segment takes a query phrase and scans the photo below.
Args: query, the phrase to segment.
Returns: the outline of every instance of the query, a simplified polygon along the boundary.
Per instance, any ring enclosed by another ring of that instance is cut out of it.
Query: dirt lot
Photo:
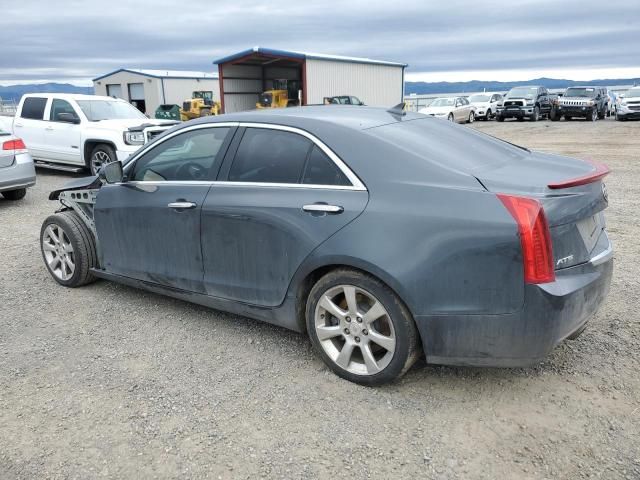
[[[472,127],[532,148],[604,161],[610,165],[608,225],[616,250],[616,269],[610,296],[581,338],[560,346],[543,364],[530,369],[507,370],[435,367],[419,363],[397,384],[375,389],[349,384],[327,371],[304,336],[256,322],[106,282],[75,290],[59,287],[49,276],[41,260],[38,243],[40,222],[57,207],[45,198],[49,191],[67,181],[71,176],[39,170],[38,184],[21,203],[0,202],[0,373],[0,478],[329,478],[606,478],[640,479],[640,293],[638,259],[640,255],[640,123],[607,121],[591,122],[478,122]]]

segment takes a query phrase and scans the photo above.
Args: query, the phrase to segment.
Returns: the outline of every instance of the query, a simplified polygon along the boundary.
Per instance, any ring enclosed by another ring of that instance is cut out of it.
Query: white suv
[[[485,120],[489,120],[495,116],[497,111],[497,107],[503,98],[501,94],[493,92],[488,92],[484,93],[479,93],[471,95],[468,98],[469,102],[476,108],[476,118],[480,118]]]
[[[116,160],[123,160],[142,146],[178,122],[163,120],[151,120],[126,101],[117,98],[89,95],[61,94],[29,94],[22,97],[13,120],[7,117],[4,128],[23,139],[31,155],[38,165],[67,170],[89,169],[95,175],[103,164]]]

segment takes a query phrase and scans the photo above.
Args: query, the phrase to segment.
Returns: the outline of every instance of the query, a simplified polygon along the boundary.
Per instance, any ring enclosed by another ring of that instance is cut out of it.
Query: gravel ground
[[[57,207],[45,196],[71,176],[39,170],[38,183],[21,203],[0,202],[0,283],[0,478],[330,478],[571,478],[640,479],[640,346],[638,309],[640,238],[639,182],[640,122],[605,122],[476,122],[472,127],[532,148],[604,161],[610,165],[608,225],[616,250],[616,270],[609,298],[580,339],[561,345],[545,362],[533,368],[511,370],[436,367],[418,363],[398,384],[376,389],[357,386],[333,376],[312,351],[307,337],[261,323],[102,281],[78,290],[61,288],[47,275],[38,246],[40,222]]]

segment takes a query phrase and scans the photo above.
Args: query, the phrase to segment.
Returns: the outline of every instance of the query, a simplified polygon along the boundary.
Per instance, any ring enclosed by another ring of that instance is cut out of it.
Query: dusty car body
[[[62,209],[43,223],[41,241],[44,261],[56,282],[72,287],[103,278],[262,320],[301,332],[307,331],[320,356],[335,373],[354,382],[372,385],[387,382],[403,374],[423,351],[429,363],[490,366],[521,366],[539,362],[561,341],[580,332],[606,296],[613,271],[612,251],[602,214],[608,202],[602,179],[609,170],[579,160],[530,151],[465,128],[421,115],[392,110],[335,106],[240,113],[196,120],[171,129],[124,163],[107,164],[99,176],[77,181],[50,195],[62,203]]]

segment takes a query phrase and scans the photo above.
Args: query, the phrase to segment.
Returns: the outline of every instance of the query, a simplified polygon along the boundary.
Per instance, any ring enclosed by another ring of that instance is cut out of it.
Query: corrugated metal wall
[[[176,104],[181,105],[185,99],[191,98],[193,91],[213,91],[213,96],[215,100],[219,100],[219,84],[217,79],[177,79],[169,78],[163,80],[164,86],[164,103],[169,104]]]
[[[386,107],[391,107],[403,101],[403,67],[369,64],[306,59],[307,104],[321,104],[324,97],[340,95],[354,95],[368,105]]]
[[[222,72],[223,76],[224,102],[225,113],[230,113],[254,109],[259,95],[262,91],[262,68],[258,66],[240,65],[225,65]]]

